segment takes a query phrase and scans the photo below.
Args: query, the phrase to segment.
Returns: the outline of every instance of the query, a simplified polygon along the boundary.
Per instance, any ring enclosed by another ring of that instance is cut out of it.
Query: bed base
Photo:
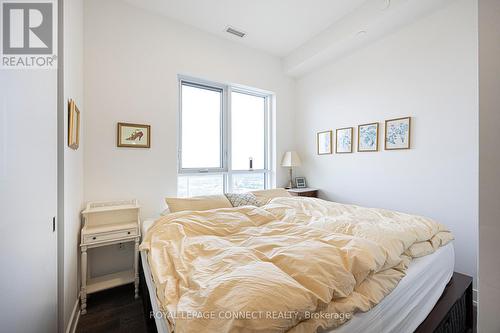
[[[415,333],[426,333],[430,332],[439,333],[458,333],[473,332],[475,325],[473,315],[473,301],[472,278],[466,275],[454,272],[452,278],[443,292],[443,293],[431,312],[415,331]]]
[[[430,313],[417,329],[414,333],[466,333],[473,332],[474,323],[473,314],[472,278],[462,274],[454,272],[453,276],[443,292],[442,295]],[[142,266],[142,261],[139,259],[141,276],[140,283],[140,287],[144,313],[147,328],[149,333],[157,333],[156,323],[152,315],[152,309],[149,292],[146,283]]]
[[[143,311],[148,333],[158,333],[155,320],[153,316],[153,311],[151,303],[151,300],[148,288],[146,282],[145,276],[142,263],[142,260],[139,260],[140,278],[140,295],[142,299]]]

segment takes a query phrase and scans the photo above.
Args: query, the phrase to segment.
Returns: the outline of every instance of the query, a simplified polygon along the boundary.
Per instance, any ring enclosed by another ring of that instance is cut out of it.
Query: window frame
[[[224,158],[227,148],[225,145],[227,141],[224,139],[226,125],[225,122],[227,118],[225,114],[227,108],[224,104],[227,100],[225,88],[223,85],[218,85],[214,84],[210,85],[204,82],[194,82],[190,80],[179,79],[179,108],[178,131],[179,134],[178,139],[178,174],[186,174],[193,173],[197,174],[202,173],[219,173],[227,171],[227,166],[225,163],[227,159]],[[182,85],[214,91],[221,92],[220,128],[220,168],[183,168],[182,164]]]
[[[223,189],[225,193],[232,192],[232,176],[238,174],[251,174],[255,173],[264,175],[264,189],[271,188],[272,178],[271,156],[272,154],[271,140],[272,134],[272,125],[271,110],[273,98],[273,94],[269,92],[237,85],[223,84],[191,77],[178,75],[179,88],[178,119],[178,156],[177,160],[178,170],[178,176],[211,175],[223,174]],[[221,98],[221,168],[182,168],[182,87],[184,85],[217,91],[222,91]],[[232,151],[231,100],[232,92],[240,93],[262,98],[264,98],[264,169],[242,170],[232,170]]]

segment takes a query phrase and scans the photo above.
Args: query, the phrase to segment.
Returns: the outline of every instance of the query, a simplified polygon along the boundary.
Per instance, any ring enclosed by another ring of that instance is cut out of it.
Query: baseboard
[[[75,333],[79,319],[80,315],[79,302],[79,298],[77,298],[76,302],[74,307],[68,324],[66,328],[65,333]]]

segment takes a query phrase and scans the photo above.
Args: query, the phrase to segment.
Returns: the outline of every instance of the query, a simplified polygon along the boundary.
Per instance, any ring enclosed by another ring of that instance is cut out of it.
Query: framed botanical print
[[[320,155],[332,154],[332,132],[330,129],[329,131],[325,131],[317,133],[317,154]]]
[[[68,146],[72,149],[77,150],[79,146],[80,126],[80,112],[74,100],[70,99],[68,103]]]
[[[378,137],[379,123],[371,123],[358,126],[358,135],[357,148],[358,152],[374,152],[378,151]]]
[[[117,134],[117,146],[120,147],[145,148],[150,148],[151,139],[151,130],[150,125],[139,124],[125,123],[118,123]]]
[[[336,144],[335,151],[337,154],[344,153],[352,153],[352,148],[353,128],[351,127],[347,128],[336,129]]]
[[[403,118],[399,118],[387,120],[385,122],[385,149],[387,150],[410,149],[411,129],[411,117],[405,117]]]

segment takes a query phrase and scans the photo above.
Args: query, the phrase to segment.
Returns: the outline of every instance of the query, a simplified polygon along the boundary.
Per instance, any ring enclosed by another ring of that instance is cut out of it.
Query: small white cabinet
[[[138,298],[139,276],[138,265],[140,236],[139,207],[137,200],[125,200],[127,201],[95,202],[88,203],[86,209],[82,212],[84,223],[81,233],[81,289],[80,293],[81,305],[81,315],[86,314],[86,303],[87,295],[99,291],[134,282],[135,288],[135,298]],[[133,267],[129,270],[124,271],[97,277],[89,278],[88,269],[87,249],[122,243],[125,242],[135,242],[134,250]]]

